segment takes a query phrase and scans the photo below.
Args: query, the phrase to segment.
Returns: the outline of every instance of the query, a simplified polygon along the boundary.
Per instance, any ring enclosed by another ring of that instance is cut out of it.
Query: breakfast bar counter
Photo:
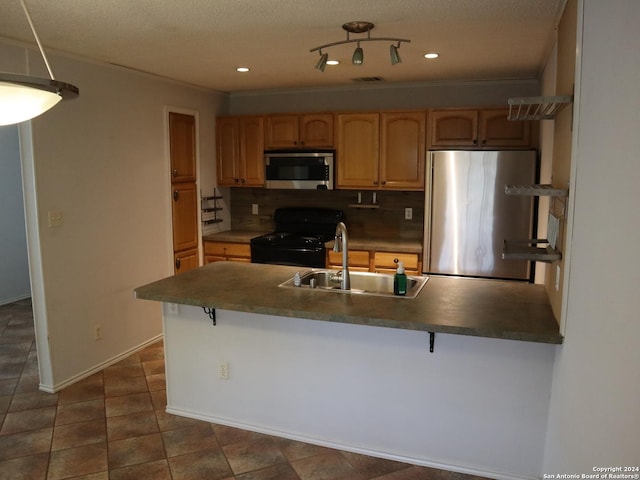
[[[543,286],[521,282],[432,276],[416,298],[385,297],[357,294],[325,292],[306,289],[284,288],[277,286],[299,272],[304,272],[307,268],[232,262],[215,262],[206,266],[146,285],[135,290],[137,298],[172,303],[244,312],[363,325],[557,344],[563,343]]]
[[[411,463],[494,478],[539,478],[555,353],[562,340],[542,286],[507,281],[430,277],[415,299],[332,292],[315,289],[278,286],[306,268],[263,264],[217,262],[137,288],[136,298],[162,302],[168,413],[318,445]]]

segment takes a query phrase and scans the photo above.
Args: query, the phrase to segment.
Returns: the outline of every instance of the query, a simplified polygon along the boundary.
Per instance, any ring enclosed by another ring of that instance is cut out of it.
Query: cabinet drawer
[[[394,259],[397,259],[403,262],[406,270],[411,270],[418,271],[418,254],[385,252],[376,252],[374,258],[374,264],[376,269],[381,268],[389,268],[395,270],[396,266]]]
[[[364,251],[352,250],[348,252],[348,262],[349,266],[360,267],[366,267],[367,271],[369,268],[369,251]],[[331,250],[328,250],[328,265],[342,265],[342,252],[335,252]]]
[[[204,254],[212,256],[237,257],[243,257],[250,258],[251,254],[250,246],[249,244],[226,242],[204,242]]]

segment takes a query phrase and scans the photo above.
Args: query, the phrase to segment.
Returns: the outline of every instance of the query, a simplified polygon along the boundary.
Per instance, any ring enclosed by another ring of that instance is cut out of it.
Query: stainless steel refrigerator
[[[424,269],[425,273],[526,280],[531,278],[531,262],[523,260],[502,260],[502,251],[505,240],[523,240],[534,238],[534,198],[527,196],[509,196],[504,193],[504,185],[526,185],[536,183],[537,159],[535,151],[429,151],[426,176],[425,202]]]

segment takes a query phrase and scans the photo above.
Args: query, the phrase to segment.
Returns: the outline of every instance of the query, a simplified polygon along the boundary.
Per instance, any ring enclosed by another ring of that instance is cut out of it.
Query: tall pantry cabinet
[[[174,273],[181,273],[199,266],[197,211],[196,164],[196,125],[194,116],[180,113],[169,112],[169,130],[170,152],[173,239],[174,261]]]

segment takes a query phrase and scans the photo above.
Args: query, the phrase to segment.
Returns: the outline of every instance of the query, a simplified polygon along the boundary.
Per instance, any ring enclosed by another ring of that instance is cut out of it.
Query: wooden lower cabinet
[[[353,250],[348,251],[348,262],[350,270],[367,272],[370,271],[370,251]],[[335,252],[331,250],[327,250],[327,268],[332,269],[342,269],[342,252]]]
[[[373,260],[373,271],[377,273],[395,273],[397,268],[395,258],[404,263],[405,273],[409,275],[417,275],[421,274],[421,263],[418,254],[414,253],[381,252],[375,252]]]
[[[421,275],[422,266],[420,255],[416,253],[383,252],[363,250],[350,250],[348,257],[349,269],[352,271],[358,271],[395,274],[397,266],[394,259],[404,262],[405,269],[405,273],[411,275]],[[342,252],[334,252],[331,250],[327,250],[327,268],[332,269],[342,269]]]
[[[251,254],[250,245],[246,243],[223,242],[204,241],[204,264],[206,264],[217,261],[226,261],[251,262]]]
[[[174,270],[175,274],[183,273],[192,269],[199,268],[199,259],[198,248],[195,249],[187,250],[174,253]]]

